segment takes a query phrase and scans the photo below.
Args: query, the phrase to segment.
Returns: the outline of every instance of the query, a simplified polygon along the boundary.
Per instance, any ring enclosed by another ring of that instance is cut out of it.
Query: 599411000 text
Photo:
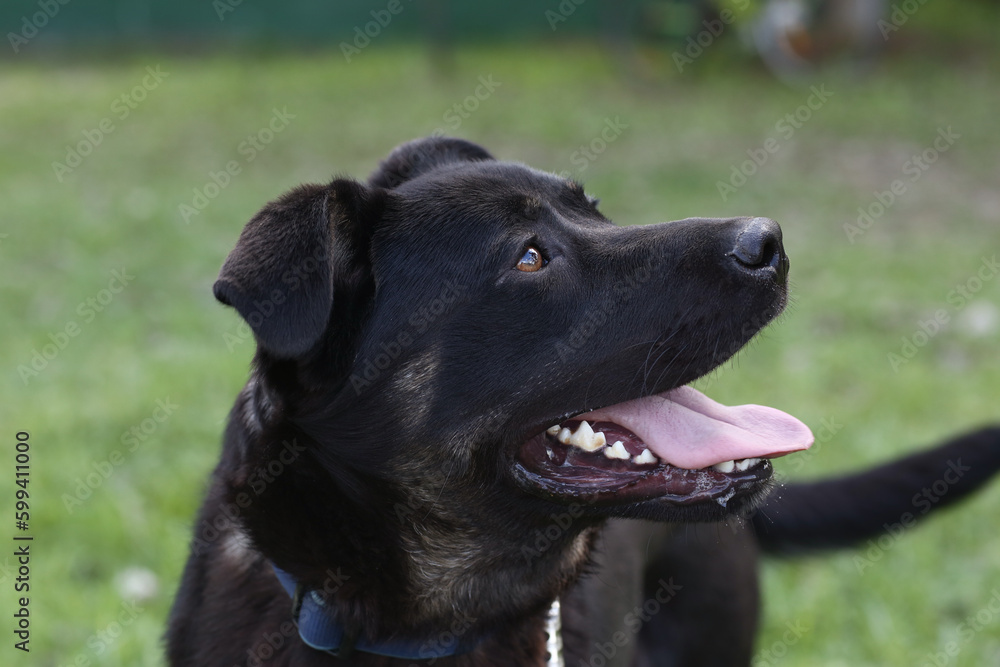
[[[16,435],[15,453],[14,508],[15,528],[21,533],[14,536],[14,554],[17,565],[17,575],[14,579],[14,590],[17,595],[16,610],[13,615],[15,626],[13,632],[16,639],[13,647],[29,653],[30,629],[29,594],[30,590],[30,543],[33,538],[25,534],[29,528],[30,512],[29,495],[30,469],[30,452],[29,433],[20,430]]]

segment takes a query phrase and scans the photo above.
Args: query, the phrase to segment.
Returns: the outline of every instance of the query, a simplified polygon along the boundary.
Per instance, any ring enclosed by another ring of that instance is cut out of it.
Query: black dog
[[[622,229],[607,220],[578,184],[516,164],[495,161],[481,146],[437,137],[398,147],[365,184],[345,179],[302,187],[269,204],[249,222],[222,270],[214,294],[244,317],[259,343],[250,380],[237,399],[168,627],[168,654],[172,666],[295,665],[747,665],[756,627],[758,542],[768,547],[838,546],[871,536],[905,512],[914,493],[958,463],[963,469],[939,506],[973,491],[1000,465],[1000,429],[983,430],[931,451],[859,476],[805,486],[790,486],[764,500],[773,470],[767,458],[808,447],[810,431],[788,415],[760,406],[724,407],[685,386],[725,361],[784,308],[788,265],[777,223],[764,218],[697,219]],[[732,529],[704,523],[752,513],[753,523],[729,522]]]

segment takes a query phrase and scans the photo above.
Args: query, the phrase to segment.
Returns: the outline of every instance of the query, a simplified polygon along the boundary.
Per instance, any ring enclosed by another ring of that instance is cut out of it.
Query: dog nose
[[[777,222],[768,218],[756,217],[747,220],[737,234],[734,249],[729,253],[740,267],[751,272],[774,272],[776,281],[782,284],[786,283],[789,266],[789,260],[783,249],[781,229]]]

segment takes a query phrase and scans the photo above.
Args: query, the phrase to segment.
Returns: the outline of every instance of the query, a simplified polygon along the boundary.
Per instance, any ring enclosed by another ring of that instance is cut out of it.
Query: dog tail
[[[957,502],[980,487],[1000,469],[1000,426],[993,426],[965,434],[936,447],[861,473],[810,483],[792,483],[777,489],[750,519],[763,550],[773,553],[792,553],[806,550],[848,547],[884,533],[895,534],[914,525],[930,512]]]

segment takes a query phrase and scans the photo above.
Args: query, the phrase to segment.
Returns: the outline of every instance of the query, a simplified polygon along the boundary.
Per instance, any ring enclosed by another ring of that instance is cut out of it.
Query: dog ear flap
[[[458,162],[494,160],[493,156],[481,146],[465,140],[450,137],[433,136],[411,141],[398,146],[390,154],[368,178],[369,185],[390,189],[441,166]]]
[[[359,262],[364,263],[363,272],[367,275],[367,245],[373,213],[373,196],[369,189],[353,180],[337,179],[328,186],[311,185],[301,186],[265,206],[244,228],[234,249],[227,258],[213,287],[214,296],[224,304],[234,307],[250,326],[261,348],[278,357],[290,358],[304,354],[319,341],[327,326],[332,307],[339,275],[349,274],[357,279]]]

